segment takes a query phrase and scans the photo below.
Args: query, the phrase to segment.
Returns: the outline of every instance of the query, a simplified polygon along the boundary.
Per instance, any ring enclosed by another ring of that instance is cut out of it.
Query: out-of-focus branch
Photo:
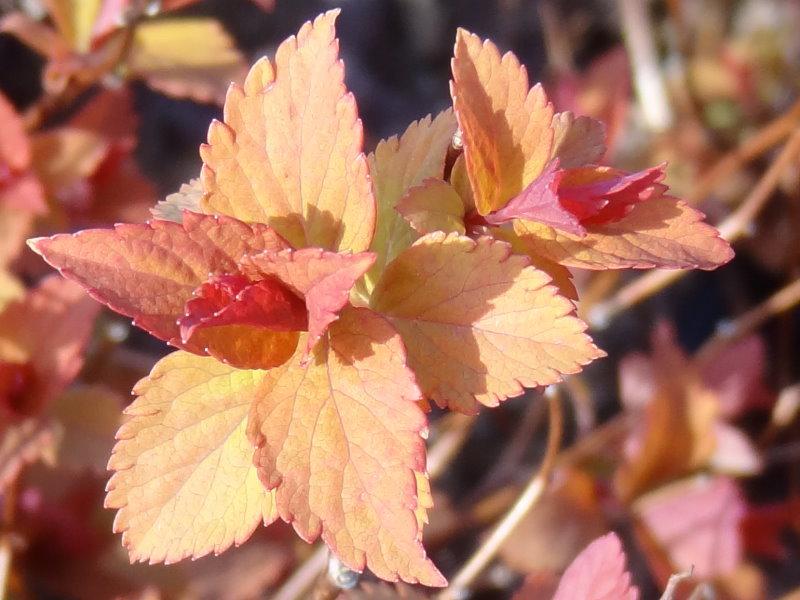
[[[720,235],[730,242],[736,241],[746,233],[754,219],[762,209],[776,188],[785,169],[800,157],[800,128],[792,136],[783,148],[778,156],[737,210],[722,222],[719,226]],[[595,327],[604,327],[621,312],[660,291],[685,275],[689,271],[681,270],[653,270],[624,286],[610,299],[593,307],[589,315],[589,323]]]
[[[800,301],[800,278],[779,290],[767,299],[752,309],[744,313],[733,321],[722,324],[717,331],[700,349],[696,355],[696,360],[701,363],[711,361],[722,348],[734,341],[740,339],[759,327],[766,321],[775,316],[785,312],[796,306]]]
[[[560,448],[563,426],[563,417],[560,396],[556,387],[552,386],[546,394],[549,410],[549,431],[546,451],[540,467],[530,480],[512,507],[498,523],[483,543],[453,578],[449,587],[438,596],[438,600],[458,600],[463,597],[474,580],[492,560],[504,542],[528,512],[543,496],[550,478]]]
[[[724,180],[740,169],[744,164],[756,158],[769,150],[786,138],[800,123],[800,99],[783,114],[764,126],[716,162],[712,168],[694,185],[691,191],[686,197],[687,202],[694,204],[706,198],[717,184]]]
[[[617,4],[622,22],[625,42],[631,66],[636,93],[645,124],[651,131],[660,132],[667,130],[673,124],[673,115],[659,65],[650,18],[647,13],[648,3],[641,0],[618,0]]]

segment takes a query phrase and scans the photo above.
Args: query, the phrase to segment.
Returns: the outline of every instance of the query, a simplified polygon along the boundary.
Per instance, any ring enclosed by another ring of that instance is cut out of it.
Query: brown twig
[[[797,159],[800,154],[800,130],[796,130],[778,156],[737,210],[719,225],[720,236],[733,243],[745,234],[753,221],[769,199],[776,188],[785,169]],[[621,288],[612,298],[592,308],[589,320],[594,327],[603,327],[622,311],[653,295],[684,276],[689,271],[683,270],[666,270],[661,269],[651,271]]]
[[[735,320],[720,327],[714,335],[706,341],[697,353],[695,359],[698,364],[708,363],[716,356],[719,351],[729,344],[741,338],[756,329],[768,320],[793,308],[800,302],[800,278],[779,290],[767,299],[755,307],[736,318]]]
[[[534,505],[540,500],[546,489],[560,448],[563,425],[563,418],[560,397],[556,387],[551,386],[546,394],[549,408],[549,431],[547,447],[542,463],[511,508],[498,523],[486,539],[452,579],[449,587],[438,596],[438,600],[456,600],[462,598],[474,580],[492,560],[505,540]]]
[[[790,135],[800,122],[800,100],[798,100],[783,114],[764,126],[716,162],[712,168],[693,186],[692,190],[686,197],[687,202],[696,203],[706,198],[718,183],[724,180],[740,169],[743,165],[766,152]]]

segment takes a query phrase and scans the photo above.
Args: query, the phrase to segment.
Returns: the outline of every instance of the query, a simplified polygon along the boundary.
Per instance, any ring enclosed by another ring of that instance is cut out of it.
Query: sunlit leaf
[[[135,324],[167,342],[181,346],[177,322],[193,292],[213,274],[237,273],[239,260],[245,255],[266,250],[282,250],[287,245],[271,228],[258,224],[248,225],[227,217],[219,217],[186,212],[182,224],[166,221],[155,221],[140,225],[122,224],[110,230],[86,230],[73,235],[60,235],[32,240],[29,245],[66,277],[80,283],[98,300],[120,313],[133,318]]]
[[[558,158],[561,167],[565,169],[577,167],[598,162],[605,153],[605,128],[602,122],[596,120],[586,116],[576,116],[568,111],[555,114],[552,123],[554,136],[552,154],[552,158]]]
[[[253,66],[243,87],[232,86],[225,101],[224,122],[214,122],[209,130],[208,144],[200,149],[204,164],[201,177],[206,195],[202,203],[204,211],[227,214],[242,220],[270,224],[296,248],[311,246],[332,250],[364,251],[370,246],[375,220],[375,204],[366,159],[362,152],[363,131],[353,96],[345,89],[343,64],[338,57],[338,42],[335,38],[334,21],[339,11],[334,10],[303,26],[297,35],[282,43],[276,52],[274,65],[264,58]]]
[[[664,197],[640,203],[625,217],[616,222],[588,227],[586,235],[582,237],[558,231],[546,225],[528,221],[515,220],[515,230],[524,240],[529,252],[567,266],[594,270],[653,267],[714,269],[730,260],[734,255],[728,243],[720,238],[717,230],[702,221],[703,214],[676,199]]]
[[[374,262],[376,256],[372,253],[338,254],[313,248],[296,250],[287,250],[279,253],[269,252],[246,257],[242,262],[243,270],[255,279],[267,277],[276,277],[303,298],[308,312],[307,325],[308,335],[304,356],[307,356],[317,342],[327,330],[330,324],[338,318],[339,311],[348,303],[350,292],[356,281],[361,278]]]
[[[432,233],[436,231],[442,231],[448,233],[454,232],[463,235],[465,231],[464,218],[464,204],[461,198],[452,186],[448,183],[438,179],[428,179],[418,186],[410,188],[406,195],[400,199],[396,206],[397,212],[403,216],[413,229],[422,234]]]
[[[466,169],[475,197],[475,202],[478,212],[483,215],[501,208],[539,176],[551,156],[553,136],[551,126],[553,110],[540,84],[530,89],[526,70],[512,53],[502,55],[491,41],[482,41],[476,36],[461,29],[457,33],[454,58],[452,63],[453,79],[451,90],[455,110],[462,136]]]
[[[124,411],[129,418],[117,434],[118,440],[108,465],[115,472],[108,484],[107,507],[119,509],[114,524],[115,531],[123,533],[123,543],[128,549],[132,560],[172,563],[187,557],[199,557],[212,552],[219,553],[231,546],[246,541],[260,522],[269,523],[275,519],[273,495],[263,489],[252,462],[252,447],[246,437],[247,415],[264,374],[259,371],[233,369],[214,359],[178,351],[161,360],[148,377],[139,382],[134,389],[137,399]]]
[[[416,510],[419,505],[416,474],[425,471],[425,445],[421,434],[426,426],[426,418],[416,403],[421,393],[405,363],[403,343],[389,324],[371,311],[362,308],[345,310],[312,352],[311,361],[304,367],[299,356],[282,366],[266,372],[251,417],[249,431],[258,448],[255,459],[262,482],[275,492],[278,515],[292,524],[300,536],[309,541],[321,536],[334,553],[349,567],[360,571],[366,566],[381,578],[442,586],[446,581],[424,554]]]
[[[396,210],[397,204],[410,188],[420,185],[426,178],[443,178],[446,153],[456,129],[456,122],[451,110],[440,113],[434,120],[429,116],[412,123],[401,136],[394,136],[380,142],[369,158],[371,175],[373,179],[377,206],[377,217],[375,233],[370,249],[378,255],[376,261],[366,278],[366,286],[371,292],[385,266],[414,241],[418,236]]]
[[[483,237],[477,241],[455,234],[434,233],[423,237],[388,266],[372,297],[372,307],[390,320],[400,333],[407,348],[409,365],[416,375],[424,394],[441,406],[469,413],[476,413],[481,405],[495,406],[504,399],[522,394],[524,387],[535,387],[560,381],[564,375],[580,371],[583,365],[603,355],[584,332],[586,326],[573,315],[574,304],[558,295],[556,288],[548,285],[549,277],[531,266],[525,257],[512,254],[508,244]]]
[[[165,200],[159,202],[151,210],[153,217],[157,219],[173,221],[179,223],[183,221],[183,212],[187,210],[193,212],[202,212],[200,208],[200,203],[203,193],[202,186],[199,179],[192,179],[187,183],[181,184],[179,190],[167,196]]]

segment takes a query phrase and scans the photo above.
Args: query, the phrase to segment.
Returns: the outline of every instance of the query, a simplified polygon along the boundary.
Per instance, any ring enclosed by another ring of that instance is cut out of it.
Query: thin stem
[[[766,204],[778,184],[785,169],[795,161],[800,153],[800,129],[791,137],[775,160],[737,210],[719,225],[720,236],[732,243],[746,233],[754,219]],[[621,288],[611,299],[592,308],[589,319],[594,327],[604,327],[621,312],[660,291],[685,275],[689,271],[683,270],[668,270],[661,269],[651,271]]]
[[[545,456],[540,466],[514,504],[472,556],[451,581],[450,587],[438,596],[438,600],[457,600],[464,597],[470,585],[492,560],[506,539],[535,504],[540,500],[546,489],[560,448],[563,425],[563,419],[560,396],[552,386],[546,395],[549,409],[549,434]]]
[[[427,471],[430,479],[436,479],[444,472],[447,466],[465,443],[475,421],[474,417],[457,413],[453,413],[442,420],[446,420],[443,430],[439,432],[438,437],[429,450],[427,456]]]
[[[693,574],[693,569],[684,572],[672,574],[669,578],[665,590],[659,600],[674,600],[680,584],[685,581],[690,579]]]
[[[309,558],[296,570],[276,593],[272,596],[272,600],[295,600],[306,597],[305,595],[308,590],[314,583],[319,574],[324,571],[327,565],[329,553],[327,546],[320,544]]]
[[[706,363],[712,360],[722,348],[734,341],[740,339],[760,326],[766,321],[795,307],[800,301],[800,278],[779,290],[767,299],[755,307],[739,316],[732,322],[723,325],[700,349],[696,355],[696,362],[701,363]]]
[[[651,131],[662,132],[669,128],[674,120],[658,61],[651,22],[647,13],[648,3],[637,0],[618,0],[618,6],[624,30],[624,37],[633,74],[634,84],[645,124]]]
[[[716,162],[712,168],[693,186],[692,190],[686,197],[687,202],[694,204],[706,198],[717,184],[731,176],[745,164],[763,154],[789,136],[800,121],[800,100],[798,100],[784,113],[760,129]]]
[[[11,542],[7,534],[4,536],[0,537],[0,600],[5,600],[9,597],[8,592],[11,569],[12,553]]]

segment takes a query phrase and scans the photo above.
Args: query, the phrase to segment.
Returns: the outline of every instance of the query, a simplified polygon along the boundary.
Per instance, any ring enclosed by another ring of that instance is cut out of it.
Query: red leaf
[[[182,343],[190,347],[202,346],[206,353],[226,363],[242,368],[272,368],[285,362],[293,353],[296,347],[298,336],[297,332],[307,329],[307,317],[304,302],[276,278],[268,278],[252,283],[243,275],[220,275],[213,277],[199,287],[194,297],[186,303],[185,314],[178,322]]]
[[[638,202],[657,197],[666,191],[666,187],[658,183],[665,177],[663,164],[656,167],[630,174],[609,167],[587,166],[566,170],[560,183],[558,193],[561,203],[565,206],[586,225],[596,225],[618,221],[628,214]]]
[[[178,321],[184,345],[196,330],[203,327],[217,327],[227,325],[250,325],[278,331],[301,331],[307,329],[307,319],[303,302],[277,279],[271,278],[252,283],[243,275],[219,275],[213,277],[199,287],[194,298],[187,302],[185,315]]]
[[[574,215],[563,207],[559,199],[558,189],[564,171],[559,170],[559,160],[551,160],[539,176],[535,179],[517,196],[509,201],[503,208],[486,215],[485,220],[492,225],[498,225],[518,218],[536,221],[578,235],[583,235],[585,230]]]
[[[353,254],[339,254],[316,248],[296,250],[288,250],[278,253],[267,252],[254,256],[247,257],[242,261],[245,272],[252,269],[256,279],[274,276],[305,298],[305,305],[308,311],[308,338],[304,356],[307,356],[321,336],[327,331],[328,326],[338,318],[339,311],[348,303],[350,290],[358,279],[371,267],[375,260],[375,254],[368,252]]]
[[[626,570],[626,558],[620,541],[616,534],[612,532],[594,541],[581,552],[567,569],[561,579],[553,600],[637,600],[639,596],[638,588],[631,584],[631,575]]]
[[[177,321],[183,315],[186,302],[191,299],[194,291],[213,274],[238,273],[238,262],[245,254],[287,248],[287,243],[268,227],[257,223],[249,225],[232,218],[185,212],[182,223],[155,220],[145,224],[124,224],[108,230],[100,229],[87,230],[71,235],[59,235],[31,240],[30,246],[67,278],[78,282],[96,299],[118,312],[134,319],[134,323],[159,338],[182,348]],[[192,347],[191,352],[204,353],[202,348]]]

